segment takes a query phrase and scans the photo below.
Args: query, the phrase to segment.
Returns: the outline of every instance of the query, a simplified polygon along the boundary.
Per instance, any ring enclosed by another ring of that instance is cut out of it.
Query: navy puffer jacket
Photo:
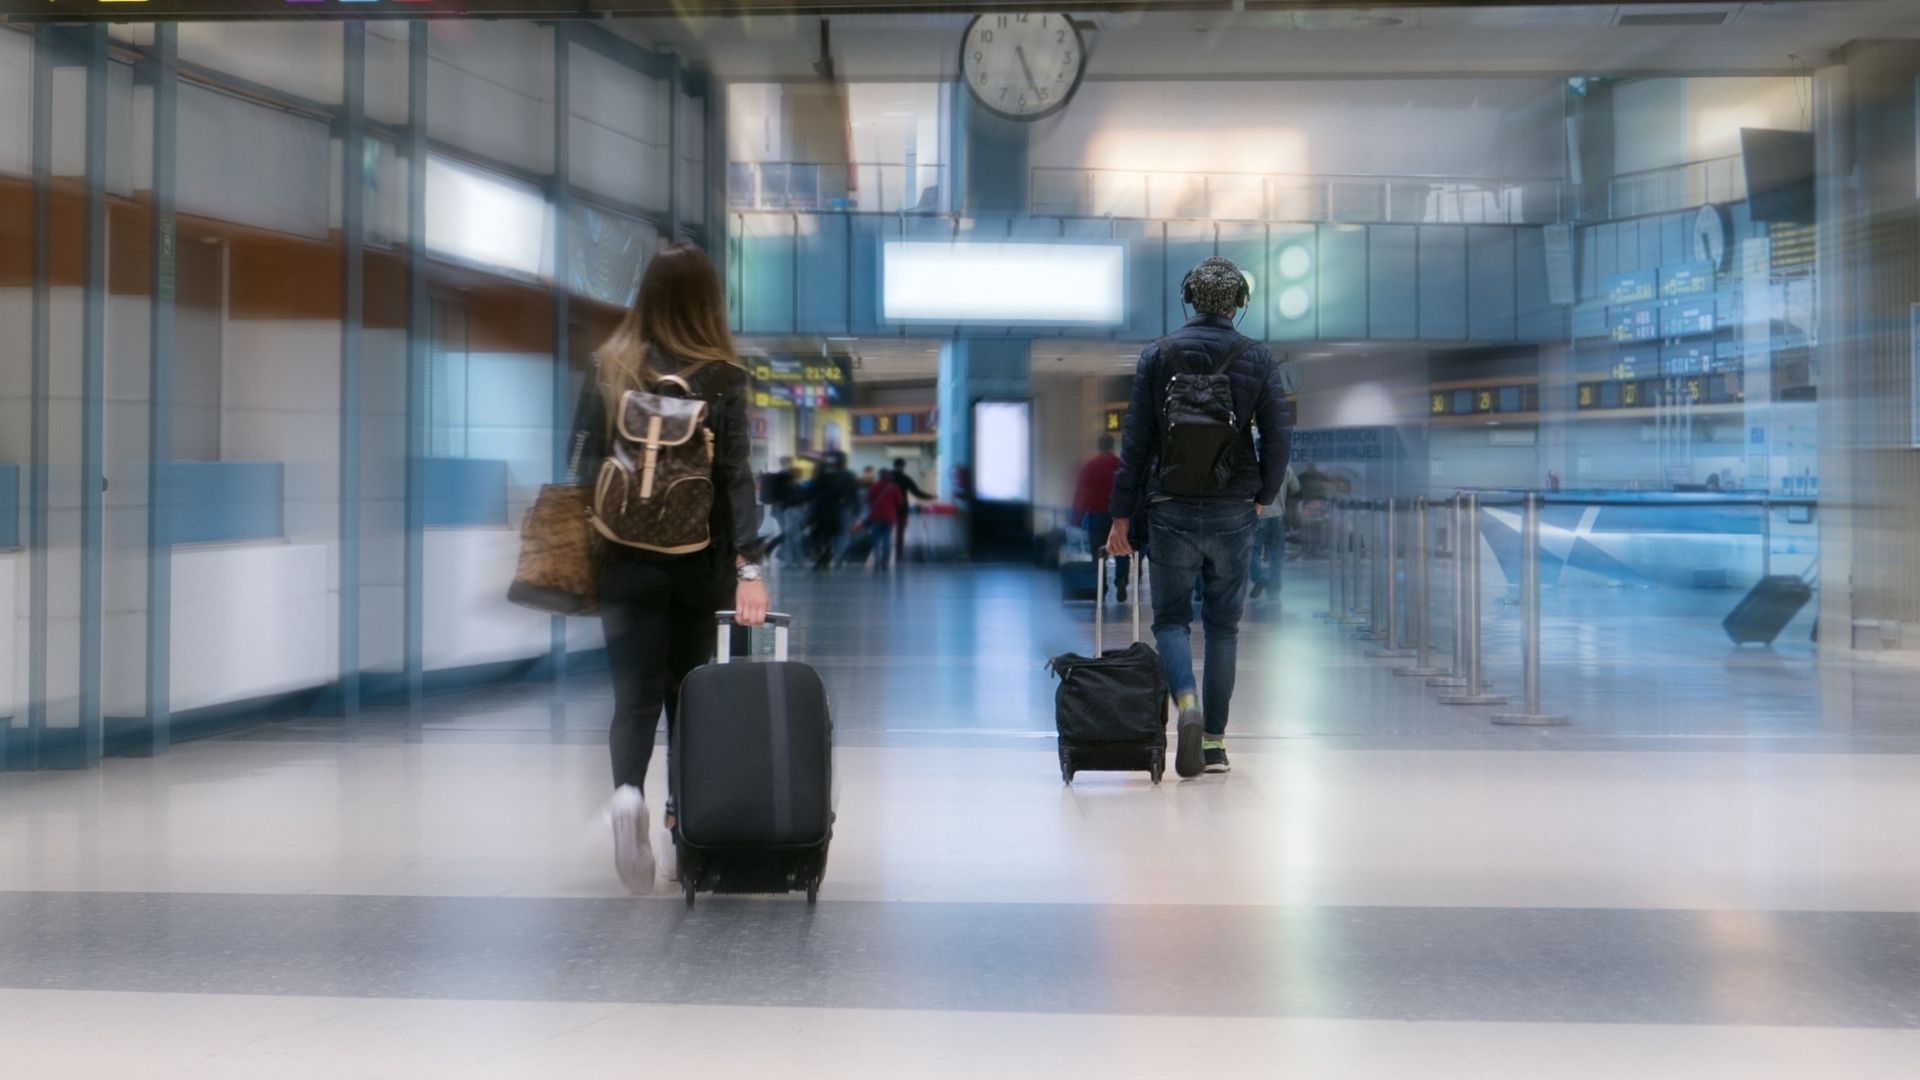
[[[1231,480],[1221,492],[1205,501],[1251,501],[1270,506],[1280,495],[1288,466],[1292,429],[1284,423],[1285,391],[1277,362],[1263,345],[1255,344],[1241,352],[1228,371],[1234,398],[1234,410],[1242,425],[1239,451]],[[1174,370],[1171,359],[1163,357],[1157,341],[1143,349],[1134,378],[1123,434],[1121,460],[1110,502],[1110,514],[1117,518],[1136,518],[1156,495],[1157,463],[1167,382]],[[1216,367],[1242,337],[1229,317],[1202,313],[1168,336],[1186,352],[1205,351]]]

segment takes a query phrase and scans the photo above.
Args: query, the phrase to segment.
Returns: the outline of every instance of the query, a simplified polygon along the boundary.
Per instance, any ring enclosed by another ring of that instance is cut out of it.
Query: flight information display
[[[1657,340],[1661,335],[1663,319],[1658,308],[1652,303],[1608,307],[1608,337],[1616,343],[1644,342]]]
[[[1710,298],[1699,301],[1667,305],[1660,309],[1658,336],[1672,338],[1713,334],[1716,328],[1715,302]]]
[[[1662,300],[1679,300],[1713,293],[1715,286],[1714,265],[1705,261],[1664,268],[1659,273],[1659,295]]]
[[[1657,271],[1648,270],[1616,275],[1609,277],[1608,304],[1615,306],[1638,304],[1654,300],[1656,296]]]
[[[1516,384],[1453,389],[1436,389],[1430,392],[1429,414],[1436,417],[1531,412],[1538,411],[1538,387],[1531,384]]]

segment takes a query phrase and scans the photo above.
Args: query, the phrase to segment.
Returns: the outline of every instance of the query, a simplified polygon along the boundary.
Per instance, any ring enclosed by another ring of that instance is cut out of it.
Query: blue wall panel
[[[1674,214],[1661,219],[1661,256],[1663,265],[1672,265],[1688,261],[1687,251],[1688,243],[1688,216],[1684,214]]]
[[[0,464],[0,549],[20,547],[18,522],[19,500],[19,482],[20,470],[18,466]]]
[[[1168,284],[1164,300],[1166,324],[1170,330],[1182,326],[1189,316],[1182,304],[1178,288],[1186,273],[1201,261],[1215,254],[1215,230],[1212,223],[1182,222],[1166,222],[1165,271]]]
[[[796,282],[797,306],[796,330],[805,333],[847,334],[851,322],[849,308],[849,274],[852,266],[849,238],[850,218],[843,214],[803,215],[797,219],[796,238],[800,271]]]
[[[509,524],[507,504],[508,462],[501,460],[438,457],[428,457],[423,462],[423,474],[426,493],[423,510],[425,524],[429,527],[498,526]]]
[[[1466,229],[1459,226],[1420,226],[1419,231],[1419,319],[1421,339],[1434,341],[1463,340],[1467,336]]]
[[[1174,286],[1168,279],[1164,247],[1164,231],[1161,223],[1135,220],[1116,220],[1111,223],[1113,235],[1128,245],[1127,270],[1127,323],[1118,336],[1124,340],[1143,341],[1158,337],[1167,332],[1165,298]]]
[[[1363,225],[1324,225],[1319,227],[1319,250],[1318,300],[1320,336],[1324,339],[1361,339],[1368,333],[1368,229]]]
[[[742,216],[744,225],[739,259],[741,288],[742,328],[745,332],[786,334],[794,332],[795,312],[795,215],[750,214]]]
[[[1254,279],[1255,294],[1240,324],[1241,333],[1262,341],[1268,337],[1267,305],[1260,300],[1260,291],[1271,286],[1264,271],[1267,249],[1267,233],[1264,225],[1243,223],[1221,223],[1217,229],[1216,240],[1217,254],[1231,260]]]
[[[1514,230],[1506,227],[1473,227],[1468,234],[1468,298],[1469,338],[1482,341],[1511,341],[1515,336],[1516,314],[1516,292]]]
[[[167,469],[164,496],[171,509],[170,537],[177,544],[272,539],[284,536],[284,466],[279,463],[203,462],[175,462]]]
[[[1582,301],[1598,300],[1602,294],[1602,276],[1598,268],[1597,249],[1591,229],[1575,229],[1575,243],[1578,253],[1580,276],[1578,298]]]
[[[1596,249],[1598,297],[1603,299],[1607,294],[1610,278],[1622,272],[1617,259],[1617,227],[1611,223],[1597,226],[1590,232]]]
[[[1655,269],[1660,265],[1661,255],[1661,218],[1644,218],[1639,223],[1639,256],[1635,270]]]
[[[1411,339],[1418,337],[1418,234],[1415,226],[1374,225],[1369,232],[1369,318],[1370,336],[1377,339]]]
[[[886,330],[880,320],[880,264],[882,243],[901,238],[900,218],[893,216],[853,215],[848,217],[851,229],[849,257],[853,268],[851,305],[853,314],[851,332],[857,335],[877,334]]]
[[[1319,231],[1313,225],[1275,225],[1270,227],[1265,278],[1268,283],[1264,289],[1270,339],[1281,341],[1303,341],[1319,338],[1319,307],[1317,298],[1320,267]],[[1298,278],[1290,278],[1281,271],[1288,252],[1294,249],[1301,249],[1307,255],[1306,272]],[[1297,288],[1306,294],[1305,310],[1296,318],[1288,319],[1282,299]]]
[[[1549,296],[1545,236],[1540,229],[1515,230],[1515,262],[1518,288],[1517,337],[1524,342],[1562,342],[1567,338],[1567,315],[1563,309],[1553,304]]]

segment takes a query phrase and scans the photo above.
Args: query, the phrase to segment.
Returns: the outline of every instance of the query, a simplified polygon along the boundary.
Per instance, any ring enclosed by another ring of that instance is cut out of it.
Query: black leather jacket
[[[762,561],[765,546],[759,532],[761,516],[751,464],[750,430],[747,407],[751,379],[743,368],[731,364],[707,363],[692,371],[689,380],[695,396],[709,403],[706,423],[714,436],[714,478],[716,493],[710,528],[715,548],[728,556],[742,555],[752,562]],[[574,442],[578,455],[577,483],[592,483],[608,451],[609,426],[598,364],[583,388],[576,414]],[[657,352],[649,361],[662,374],[684,373],[693,367]]]
[[[1232,386],[1235,412],[1243,422],[1234,474],[1224,490],[1205,501],[1251,501],[1270,506],[1281,494],[1289,459],[1292,430],[1284,421],[1285,392],[1275,359],[1263,345],[1256,344],[1242,352],[1227,372]],[[1108,512],[1115,518],[1137,518],[1156,494],[1157,462],[1166,386],[1172,371],[1155,342],[1143,349],[1135,374],[1123,434],[1120,468],[1116,474]],[[1170,336],[1183,346],[1203,348],[1216,366],[1242,336],[1227,316],[1198,314]]]

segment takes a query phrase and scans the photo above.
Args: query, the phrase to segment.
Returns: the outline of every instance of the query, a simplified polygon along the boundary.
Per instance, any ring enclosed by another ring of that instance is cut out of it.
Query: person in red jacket
[[[907,493],[893,481],[893,473],[881,473],[867,492],[867,526],[873,533],[873,545],[876,569],[884,571],[889,567],[894,550],[893,538],[896,531],[901,525],[907,506]]]
[[[1106,543],[1112,524],[1108,503],[1121,461],[1114,451],[1115,441],[1111,435],[1101,435],[1097,442],[1097,453],[1082,466],[1076,485],[1072,514],[1073,520],[1087,530],[1089,549],[1097,554]],[[1118,601],[1126,602],[1130,564],[1125,556],[1114,558],[1115,576],[1115,594]]]

